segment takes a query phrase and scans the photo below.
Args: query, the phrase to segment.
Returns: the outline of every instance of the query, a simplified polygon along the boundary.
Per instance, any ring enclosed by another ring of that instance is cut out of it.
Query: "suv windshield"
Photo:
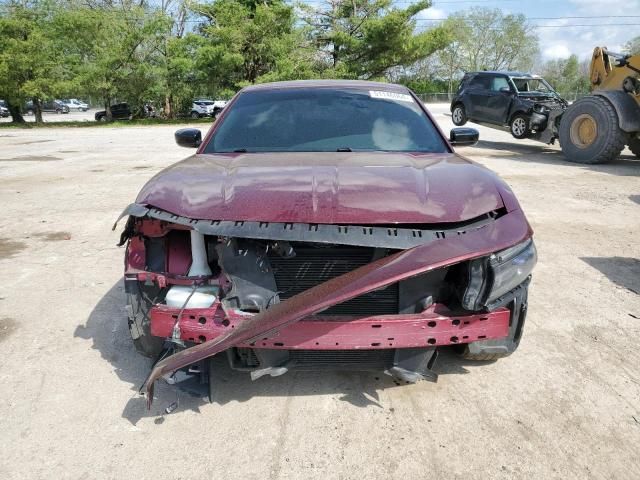
[[[516,78],[512,77],[511,79],[515,85],[518,92],[522,93],[525,92],[532,93],[530,92],[545,93],[554,93],[553,89],[544,79],[540,78]]]
[[[266,90],[241,93],[225,116],[212,138],[205,148],[205,153],[252,152],[289,152],[380,151],[447,152],[447,147],[430,119],[408,93],[400,93],[350,88],[332,88],[322,87]]]

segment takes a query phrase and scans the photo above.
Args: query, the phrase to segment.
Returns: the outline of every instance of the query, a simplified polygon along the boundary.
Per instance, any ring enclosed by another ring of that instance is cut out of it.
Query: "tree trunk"
[[[39,124],[43,123],[42,110],[42,103],[40,99],[35,97],[32,100],[33,104],[35,119],[35,123]]]
[[[22,115],[20,107],[18,105],[14,105],[9,101],[6,102],[6,103],[10,113],[12,117],[12,122],[14,123],[18,123],[22,124],[26,123]]]
[[[164,113],[166,118],[169,119],[173,119],[174,117],[174,113],[172,107],[172,105],[173,99],[171,94],[167,94],[166,96],[165,94],[165,102]]]
[[[105,110],[105,115],[108,121],[112,121],[111,103],[109,98],[105,98],[104,100]]]

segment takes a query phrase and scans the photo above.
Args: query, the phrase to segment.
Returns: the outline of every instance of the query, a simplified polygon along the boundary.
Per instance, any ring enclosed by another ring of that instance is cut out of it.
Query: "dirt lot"
[[[446,354],[438,364],[439,382],[397,386],[383,375],[349,374],[290,374],[251,382],[246,376],[233,376],[212,405],[161,385],[151,413],[136,392],[148,372],[149,362],[134,353],[127,332],[121,283],[123,249],[116,248],[117,234],[110,231],[113,221],[150,176],[189,153],[173,144],[173,127],[0,130],[0,204],[4,209],[0,228],[0,342],[4,359],[0,375],[1,393],[0,475],[3,479],[184,478],[316,478],[329,479],[374,478],[524,478],[640,478],[640,163],[627,151],[613,164],[589,167],[565,163],[558,149],[530,142],[514,142],[508,133],[481,128],[481,143],[460,152],[498,172],[515,190],[536,232],[539,258],[530,296],[529,315],[521,348],[507,360],[482,365],[466,363]],[[441,104],[432,108],[445,130],[452,126]],[[178,397],[179,407],[169,416],[161,412]]]

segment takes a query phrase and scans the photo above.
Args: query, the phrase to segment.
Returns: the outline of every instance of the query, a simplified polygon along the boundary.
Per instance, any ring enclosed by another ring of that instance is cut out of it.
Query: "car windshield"
[[[554,93],[553,89],[544,79],[540,78],[513,78],[512,76],[512,80],[515,85],[518,92],[523,93]]]
[[[215,103],[212,101],[207,100],[205,101],[199,101],[195,102],[198,103],[202,105],[212,105]]]
[[[243,92],[233,103],[205,149],[205,153],[252,152],[286,152],[385,151],[442,152],[449,151],[440,135],[427,115],[409,94],[376,90],[322,87],[283,89]]]

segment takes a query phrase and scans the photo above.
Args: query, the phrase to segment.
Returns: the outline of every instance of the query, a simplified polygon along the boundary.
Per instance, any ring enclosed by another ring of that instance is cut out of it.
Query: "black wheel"
[[[190,116],[195,119],[200,118],[200,114],[198,112],[194,111],[192,111]]]
[[[635,137],[631,139],[630,139],[628,143],[628,148],[632,151],[630,152],[634,153],[637,158],[640,158],[640,139],[639,137]]]
[[[57,114],[61,114],[62,112],[62,110],[60,109],[56,109],[55,112]]]
[[[152,336],[150,329],[150,321],[149,312],[153,301],[160,293],[159,289],[152,287],[145,287],[140,285],[139,293],[127,293],[127,307],[128,325],[135,349],[141,354],[145,356],[154,358],[158,356],[162,350],[164,342],[162,338]]]
[[[619,156],[626,142],[625,134],[619,127],[617,113],[611,104],[604,98],[597,96],[587,96],[577,101],[568,108],[562,116],[559,131],[559,138],[562,150],[567,160],[578,163],[589,164],[605,163],[614,159]]]
[[[526,115],[522,114],[516,114],[512,119],[510,123],[510,131],[513,137],[517,139],[523,139],[528,137],[530,133],[529,123],[529,119]]]
[[[108,120],[106,115],[102,115],[104,116],[100,116],[98,121],[103,122],[107,122],[107,120]]]
[[[462,126],[467,123],[468,120],[466,114],[465,108],[463,104],[460,103],[455,105],[452,111],[452,120],[455,126]]]

